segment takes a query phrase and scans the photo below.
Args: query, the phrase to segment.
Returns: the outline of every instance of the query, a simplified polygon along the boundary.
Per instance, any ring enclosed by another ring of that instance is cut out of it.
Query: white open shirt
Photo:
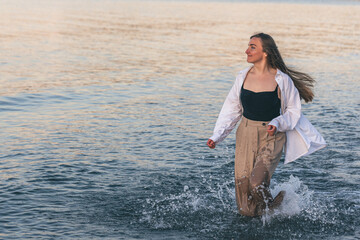
[[[322,136],[301,112],[301,102],[298,90],[289,76],[278,69],[276,74],[275,79],[281,91],[281,115],[273,119],[268,125],[276,125],[277,131],[286,132],[285,160],[285,164],[293,161],[303,156],[308,155],[326,146],[326,142]],[[251,67],[249,67],[239,72],[235,82],[228,95],[219,114],[214,130],[213,134],[210,138],[217,144],[224,140],[235,127],[237,123],[242,117],[243,109],[240,98],[241,88],[247,74]]]

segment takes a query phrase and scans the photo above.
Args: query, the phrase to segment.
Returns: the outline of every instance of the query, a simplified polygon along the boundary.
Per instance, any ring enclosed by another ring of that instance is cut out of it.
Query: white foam
[[[313,191],[309,190],[307,186],[302,183],[299,178],[295,177],[291,175],[289,181],[279,184],[275,184],[273,188],[271,188],[271,192],[274,197],[281,191],[285,191],[286,192],[282,203],[279,208],[274,211],[275,212],[265,214],[262,218],[263,224],[270,222],[272,218],[277,217],[288,217],[296,215],[311,205],[311,200],[313,195]]]

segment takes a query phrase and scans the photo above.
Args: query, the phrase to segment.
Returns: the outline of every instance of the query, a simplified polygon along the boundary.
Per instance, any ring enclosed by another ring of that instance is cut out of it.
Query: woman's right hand
[[[209,139],[208,138],[207,145],[210,147],[208,148],[214,149],[216,144],[215,143],[213,140]]]

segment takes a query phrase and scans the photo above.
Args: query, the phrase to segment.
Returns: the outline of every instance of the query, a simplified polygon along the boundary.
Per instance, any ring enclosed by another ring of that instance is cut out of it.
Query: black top
[[[277,93],[278,85],[274,91],[262,92],[254,92],[246,89],[242,86],[240,98],[244,110],[243,115],[248,119],[256,121],[270,121],[274,118],[280,115],[281,103]]]

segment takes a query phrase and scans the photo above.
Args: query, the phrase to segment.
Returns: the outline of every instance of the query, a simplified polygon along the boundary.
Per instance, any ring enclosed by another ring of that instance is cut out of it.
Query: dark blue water
[[[328,142],[327,148],[286,165],[281,162],[272,179],[271,188],[273,195],[282,190],[288,191],[283,204],[276,213],[259,218],[244,217],[237,213],[234,190],[234,156],[235,146],[233,133],[213,151],[206,147],[206,141],[211,135],[218,113],[238,71],[247,66],[241,54],[246,47],[248,35],[240,35],[237,41],[232,40],[237,34],[233,32],[225,10],[218,9],[220,26],[215,26],[210,22],[198,22],[192,13],[179,13],[197,24],[181,28],[182,22],[166,14],[154,17],[147,9],[139,11],[135,5],[102,5],[101,9],[79,2],[84,9],[71,10],[71,6],[65,5],[56,10],[46,4],[20,16],[11,14],[18,8],[13,5],[3,12],[13,28],[3,27],[0,72],[2,86],[0,100],[0,239],[360,239],[360,193],[360,120],[359,48],[355,40],[359,35],[359,25],[346,26],[353,17],[343,20],[350,8],[329,14],[342,26],[335,30],[319,24],[323,41],[314,43],[311,36],[312,26],[304,27],[309,35],[298,40],[291,35],[284,36],[281,31],[275,34],[279,39],[289,65],[304,69],[317,79],[316,97],[313,103],[303,105],[303,111]],[[41,17],[50,9],[56,18],[44,21]],[[113,20],[118,12],[125,15],[127,10],[135,16]],[[269,29],[276,28],[277,22],[265,21]],[[355,31],[348,31],[343,39],[337,38],[347,28]],[[157,9],[175,9],[162,3]],[[214,29],[225,29],[221,38]],[[238,49],[234,53],[226,49]],[[300,33],[294,28],[293,35]],[[340,15],[343,22],[335,17]],[[129,7],[126,11],[119,7]],[[325,41],[325,36],[333,40]]]

